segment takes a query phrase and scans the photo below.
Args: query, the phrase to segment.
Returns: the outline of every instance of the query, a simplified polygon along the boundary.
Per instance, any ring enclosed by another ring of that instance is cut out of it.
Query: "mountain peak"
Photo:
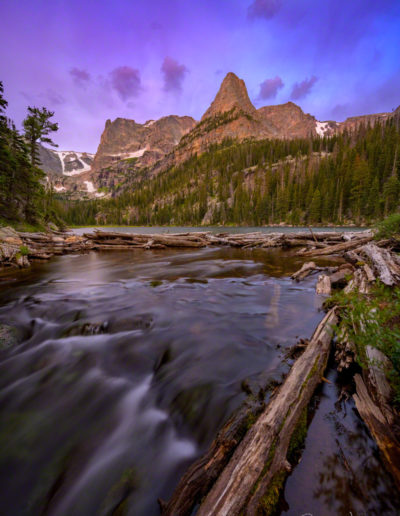
[[[225,77],[214,100],[208,109],[203,115],[202,120],[229,111],[234,108],[237,108],[246,113],[253,113],[256,111],[249,98],[246,86],[243,80],[239,78],[234,73],[229,72]]]

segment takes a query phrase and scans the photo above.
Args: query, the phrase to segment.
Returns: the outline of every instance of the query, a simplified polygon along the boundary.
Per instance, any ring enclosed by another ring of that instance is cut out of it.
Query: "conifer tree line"
[[[51,191],[46,190],[45,175],[39,166],[40,164],[38,156],[40,142],[56,146],[48,135],[52,132],[58,130],[58,124],[50,120],[55,114],[45,108],[29,107],[27,115],[23,123],[24,131],[23,135],[18,131],[13,121],[6,116],[6,110],[8,103],[4,97],[4,90],[2,82],[0,82],[0,218],[3,223],[24,222],[35,224],[58,219],[54,210]]]
[[[299,224],[350,223],[370,223],[398,210],[400,205],[400,121],[398,116],[394,116],[385,123],[372,126],[360,125],[357,130],[326,138],[282,140],[248,141],[239,143],[231,139],[210,148],[208,152],[191,158],[181,165],[172,168],[154,178],[133,182],[128,176],[122,194],[108,200],[79,202],[68,202],[60,207],[68,224],[105,224],[166,225],[228,224],[259,225],[275,223]]]

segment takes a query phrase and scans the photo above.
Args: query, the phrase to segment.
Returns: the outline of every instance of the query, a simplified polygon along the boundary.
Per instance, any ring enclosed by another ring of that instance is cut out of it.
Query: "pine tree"
[[[321,195],[319,189],[317,188],[314,193],[309,212],[309,221],[315,223],[319,223],[321,220]]]
[[[30,153],[31,165],[40,165],[39,154],[39,142],[48,144],[54,147],[59,146],[52,141],[52,139],[47,135],[58,130],[58,123],[52,122],[50,119],[54,116],[54,112],[48,110],[44,106],[40,109],[35,107],[28,107],[28,116],[23,120],[23,125],[25,132],[25,136],[28,142]]]
[[[397,176],[391,175],[384,185],[383,190],[383,195],[385,206],[385,216],[391,213],[396,210],[399,206],[400,202],[399,195],[400,197],[400,182]]]

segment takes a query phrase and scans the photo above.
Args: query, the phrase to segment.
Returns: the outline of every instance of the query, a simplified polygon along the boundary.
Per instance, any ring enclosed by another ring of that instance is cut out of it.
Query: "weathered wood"
[[[300,269],[291,276],[293,280],[299,281],[303,279],[309,275],[313,272],[317,270],[320,270],[320,268],[316,266],[315,262],[310,261],[312,262],[305,262]]]
[[[316,286],[316,293],[319,294],[330,295],[331,293],[331,281],[329,276],[324,274],[322,274],[318,276],[318,278]]]
[[[393,396],[393,392],[387,379],[386,372],[391,370],[393,367],[389,360],[381,351],[374,347],[370,346],[366,346],[365,350],[368,363],[368,367],[364,372],[363,376],[364,380],[368,386],[368,389],[374,399],[390,425],[394,424],[395,415],[391,407],[391,401]]]
[[[256,515],[263,502],[263,498],[267,492],[272,480],[278,475],[285,475],[290,468],[286,458],[291,438],[302,412],[308,404],[315,389],[321,379],[327,363],[332,335],[332,327],[336,322],[335,310],[332,309],[319,325],[305,351],[295,363],[285,381],[268,405],[236,449],[231,459],[199,508],[197,516],[235,516],[239,514]]]
[[[388,470],[390,471],[399,489],[400,489],[400,444],[382,412],[375,402],[373,401],[361,376],[357,373],[354,378],[356,386],[356,392],[353,396],[358,412],[370,431],[378,446]]]
[[[206,453],[189,467],[181,479],[168,503],[160,501],[162,514],[168,516],[183,516],[192,514],[192,509],[208,492],[228,462],[233,452],[243,438],[247,430],[263,409],[265,403],[260,399],[250,396],[229,419],[219,432]]]
[[[355,248],[370,242],[373,238],[371,235],[370,237],[356,238],[347,242],[339,244],[322,249],[318,249],[306,252],[304,255],[309,256],[320,256],[325,255],[336,254],[344,251],[348,251]]]
[[[386,285],[392,286],[400,282],[400,267],[393,259],[390,252],[387,249],[381,248],[373,244],[362,246],[361,252],[370,260],[371,264],[380,280]]]
[[[345,286],[347,283],[347,277],[353,272],[353,268],[350,264],[345,264],[346,266],[344,267],[342,266],[338,268],[338,270],[329,276],[331,284],[331,285],[336,287],[339,286]]]

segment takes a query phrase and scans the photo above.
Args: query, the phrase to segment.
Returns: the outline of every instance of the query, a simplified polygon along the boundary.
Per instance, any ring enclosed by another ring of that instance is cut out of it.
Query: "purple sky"
[[[348,116],[390,110],[400,105],[400,0],[394,0],[188,0],[2,0],[0,6],[0,78],[4,83],[6,97],[9,102],[8,115],[20,125],[28,105],[45,106],[55,111],[60,128],[54,139],[62,149],[95,152],[106,120],[122,116],[141,122],[170,114],[189,115],[199,119],[214,97],[225,74],[231,70],[245,80],[251,100],[258,107],[292,100],[320,120],[331,119],[341,120]]]

